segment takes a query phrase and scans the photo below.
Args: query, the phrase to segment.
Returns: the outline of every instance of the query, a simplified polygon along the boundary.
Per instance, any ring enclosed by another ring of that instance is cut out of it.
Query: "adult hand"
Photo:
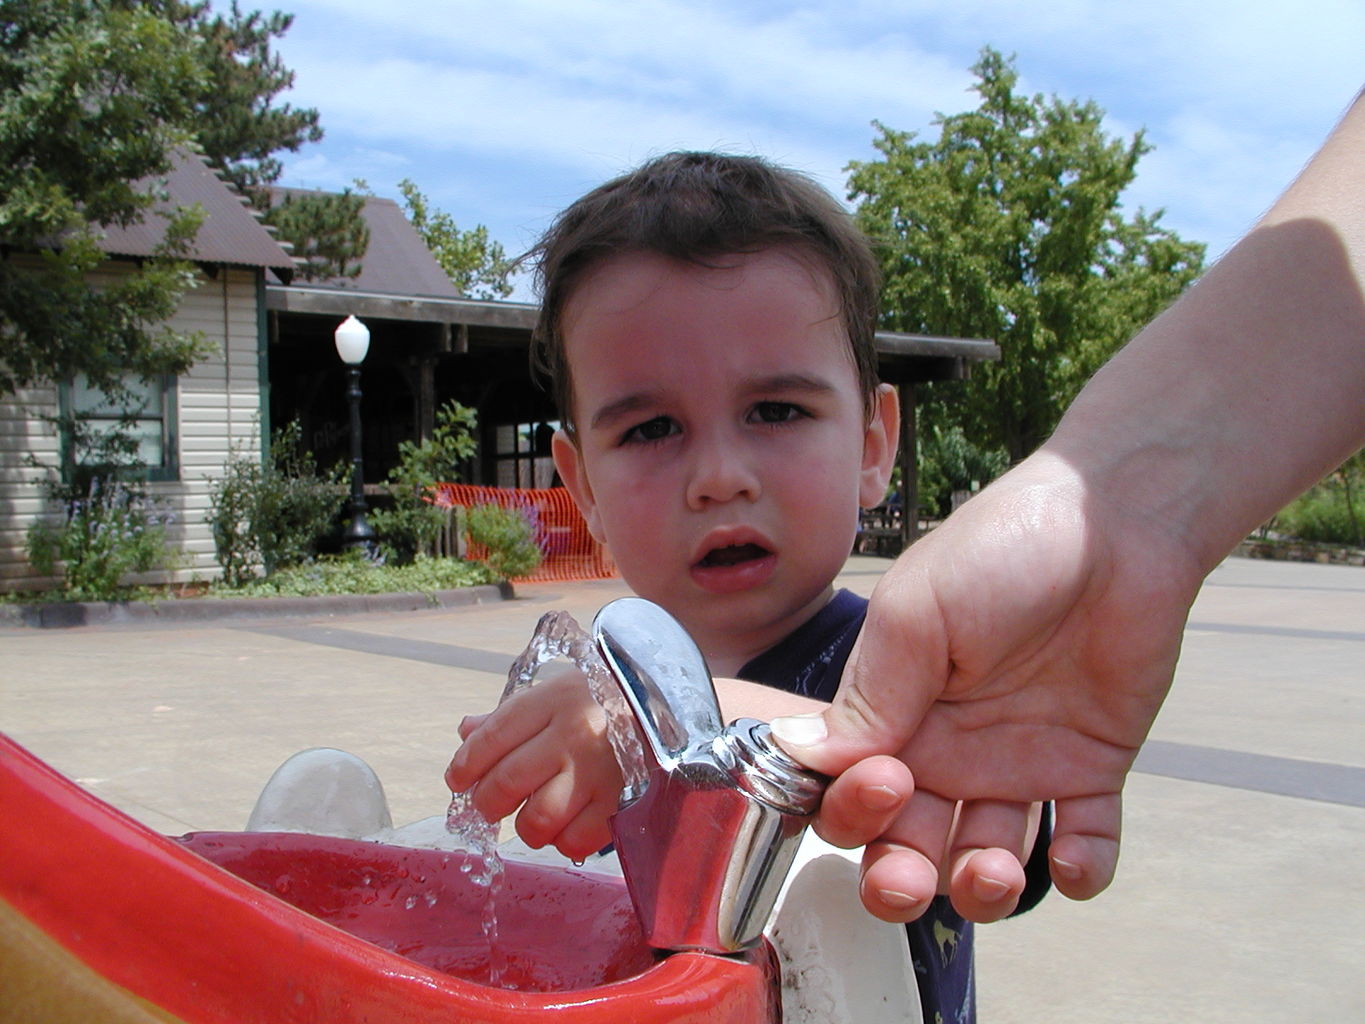
[[[1092,897],[1110,883],[1118,855],[1122,784],[1171,682],[1186,614],[1204,574],[1190,551],[1133,510],[1107,506],[1065,459],[1045,449],[993,484],[905,553],[880,581],[835,702],[822,716],[780,719],[773,728],[783,745],[810,766],[836,775],[875,753],[896,752],[914,773],[915,796],[864,857],[863,902],[879,918],[908,921],[925,911],[943,876],[957,910],[975,921],[994,920],[1010,912],[1022,887],[1029,803],[1057,801],[1050,869],[1057,888],[1072,898]],[[846,833],[857,831],[858,807],[832,793],[821,816],[837,817]]]
[[[992,920],[1011,910],[1021,876],[1027,800],[1057,801],[1050,856],[1052,879],[1065,895],[1086,899],[1107,887],[1117,864],[1122,784],[1171,682],[1185,619],[1203,578],[1248,532],[1361,446],[1365,433],[1365,208],[1360,187],[1365,163],[1365,99],[1358,98],[1322,148],[1257,227],[1090,380],[1045,446],[975,498],[903,555],[881,580],[834,704],[820,716],[774,721],[774,733],[792,753],[813,767],[836,774],[870,755],[896,753],[914,771],[915,795],[865,856],[863,900],[878,917],[905,921],[922,913],[942,873],[959,912],[976,921]],[[826,799],[847,835],[876,825],[839,791]]]

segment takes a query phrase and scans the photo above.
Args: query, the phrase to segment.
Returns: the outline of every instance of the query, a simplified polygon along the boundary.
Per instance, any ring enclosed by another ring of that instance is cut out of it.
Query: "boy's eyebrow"
[[[603,426],[657,404],[661,397],[656,391],[641,391],[628,394],[603,406],[592,415],[589,422],[590,428],[599,428]]]
[[[744,382],[741,391],[746,394],[827,394],[836,391],[835,384],[821,377],[798,373],[785,373],[753,378]],[[589,421],[590,428],[598,428],[609,425],[617,420],[645,410],[655,409],[664,397],[658,390],[644,390],[628,394],[603,406],[592,415]]]
[[[801,392],[814,394],[832,392],[836,390],[834,383],[821,377],[798,373],[791,373],[755,378],[748,382],[746,391],[750,393],[784,393]]]

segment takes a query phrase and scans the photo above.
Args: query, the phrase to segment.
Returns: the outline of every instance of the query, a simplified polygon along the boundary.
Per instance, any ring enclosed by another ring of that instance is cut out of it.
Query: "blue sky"
[[[560,208],[597,183],[653,155],[677,148],[715,148],[763,155],[807,172],[842,197],[848,161],[872,159],[873,120],[932,136],[934,112],[954,113],[976,106],[969,69],[983,44],[1016,56],[1023,91],[1093,100],[1107,112],[1106,129],[1124,137],[1143,127],[1155,150],[1143,159],[1125,206],[1166,210],[1164,224],[1220,253],[1252,223],[1300,168],[1365,81],[1365,4],[1358,0],[1057,0],[1043,5],[987,0],[815,0],[811,2],[683,0],[295,0],[279,3],[296,21],[277,48],[298,77],[288,101],[319,109],[327,138],[288,158],[282,185],[338,189],[362,177],[377,194],[398,198],[397,181],[409,177],[463,228],[482,223],[511,255],[526,248]]]

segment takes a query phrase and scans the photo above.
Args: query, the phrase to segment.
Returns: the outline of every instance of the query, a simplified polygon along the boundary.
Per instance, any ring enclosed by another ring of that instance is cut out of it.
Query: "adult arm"
[[[915,796],[864,859],[863,902],[878,916],[905,921],[921,914],[944,872],[959,911],[979,921],[1001,916],[990,882],[1015,868],[1027,801],[1057,801],[1050,867],[1058,889],[1074,898],[1089,898],[1110,884],[1118,856],[1121,787],[1171,682],[1187,613],[1205,576],[1246,534],[1365,442],[1365,101],[1359,98],[1319,152],[1259,225],[1092,378],[1046,444],[903,554],[879,584],[835,703],[820,716],[780,720],[774,727],[785,746],[810,766],[836,774],[872,754],[896,753],[914,772]],[[858,809],[826,800],[846,830]],[[956,835],[947,839],[957,801],[962,801]]]

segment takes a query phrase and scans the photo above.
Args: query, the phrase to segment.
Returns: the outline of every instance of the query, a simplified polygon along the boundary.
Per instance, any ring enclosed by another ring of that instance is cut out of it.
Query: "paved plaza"
[[[988,1024],[1182,1022],[1365,1021],[1365,569],[1231,559],[1212,573],[1191,615],[1175,685],[1125,792],[1125,837],[1118,878],[1106,895],[1082,905],[1053,896],[1024,918],[978,929],[979,1018]],[[586,624],[603,603],[626,592],[618,581],[519,585],[516,599],[453,609],[51,629],[0,626],[0,729],[119,809],[164,832],[242,828],[263,782],[290,753],[312,746],[341,746],[372,763],[385,785],[397,824],[443,812],[448,796],[441,779],[462,715],[489,709],[540,614],[563,607]],[[888,561],[855,556],[839,582],[868,594]]]

